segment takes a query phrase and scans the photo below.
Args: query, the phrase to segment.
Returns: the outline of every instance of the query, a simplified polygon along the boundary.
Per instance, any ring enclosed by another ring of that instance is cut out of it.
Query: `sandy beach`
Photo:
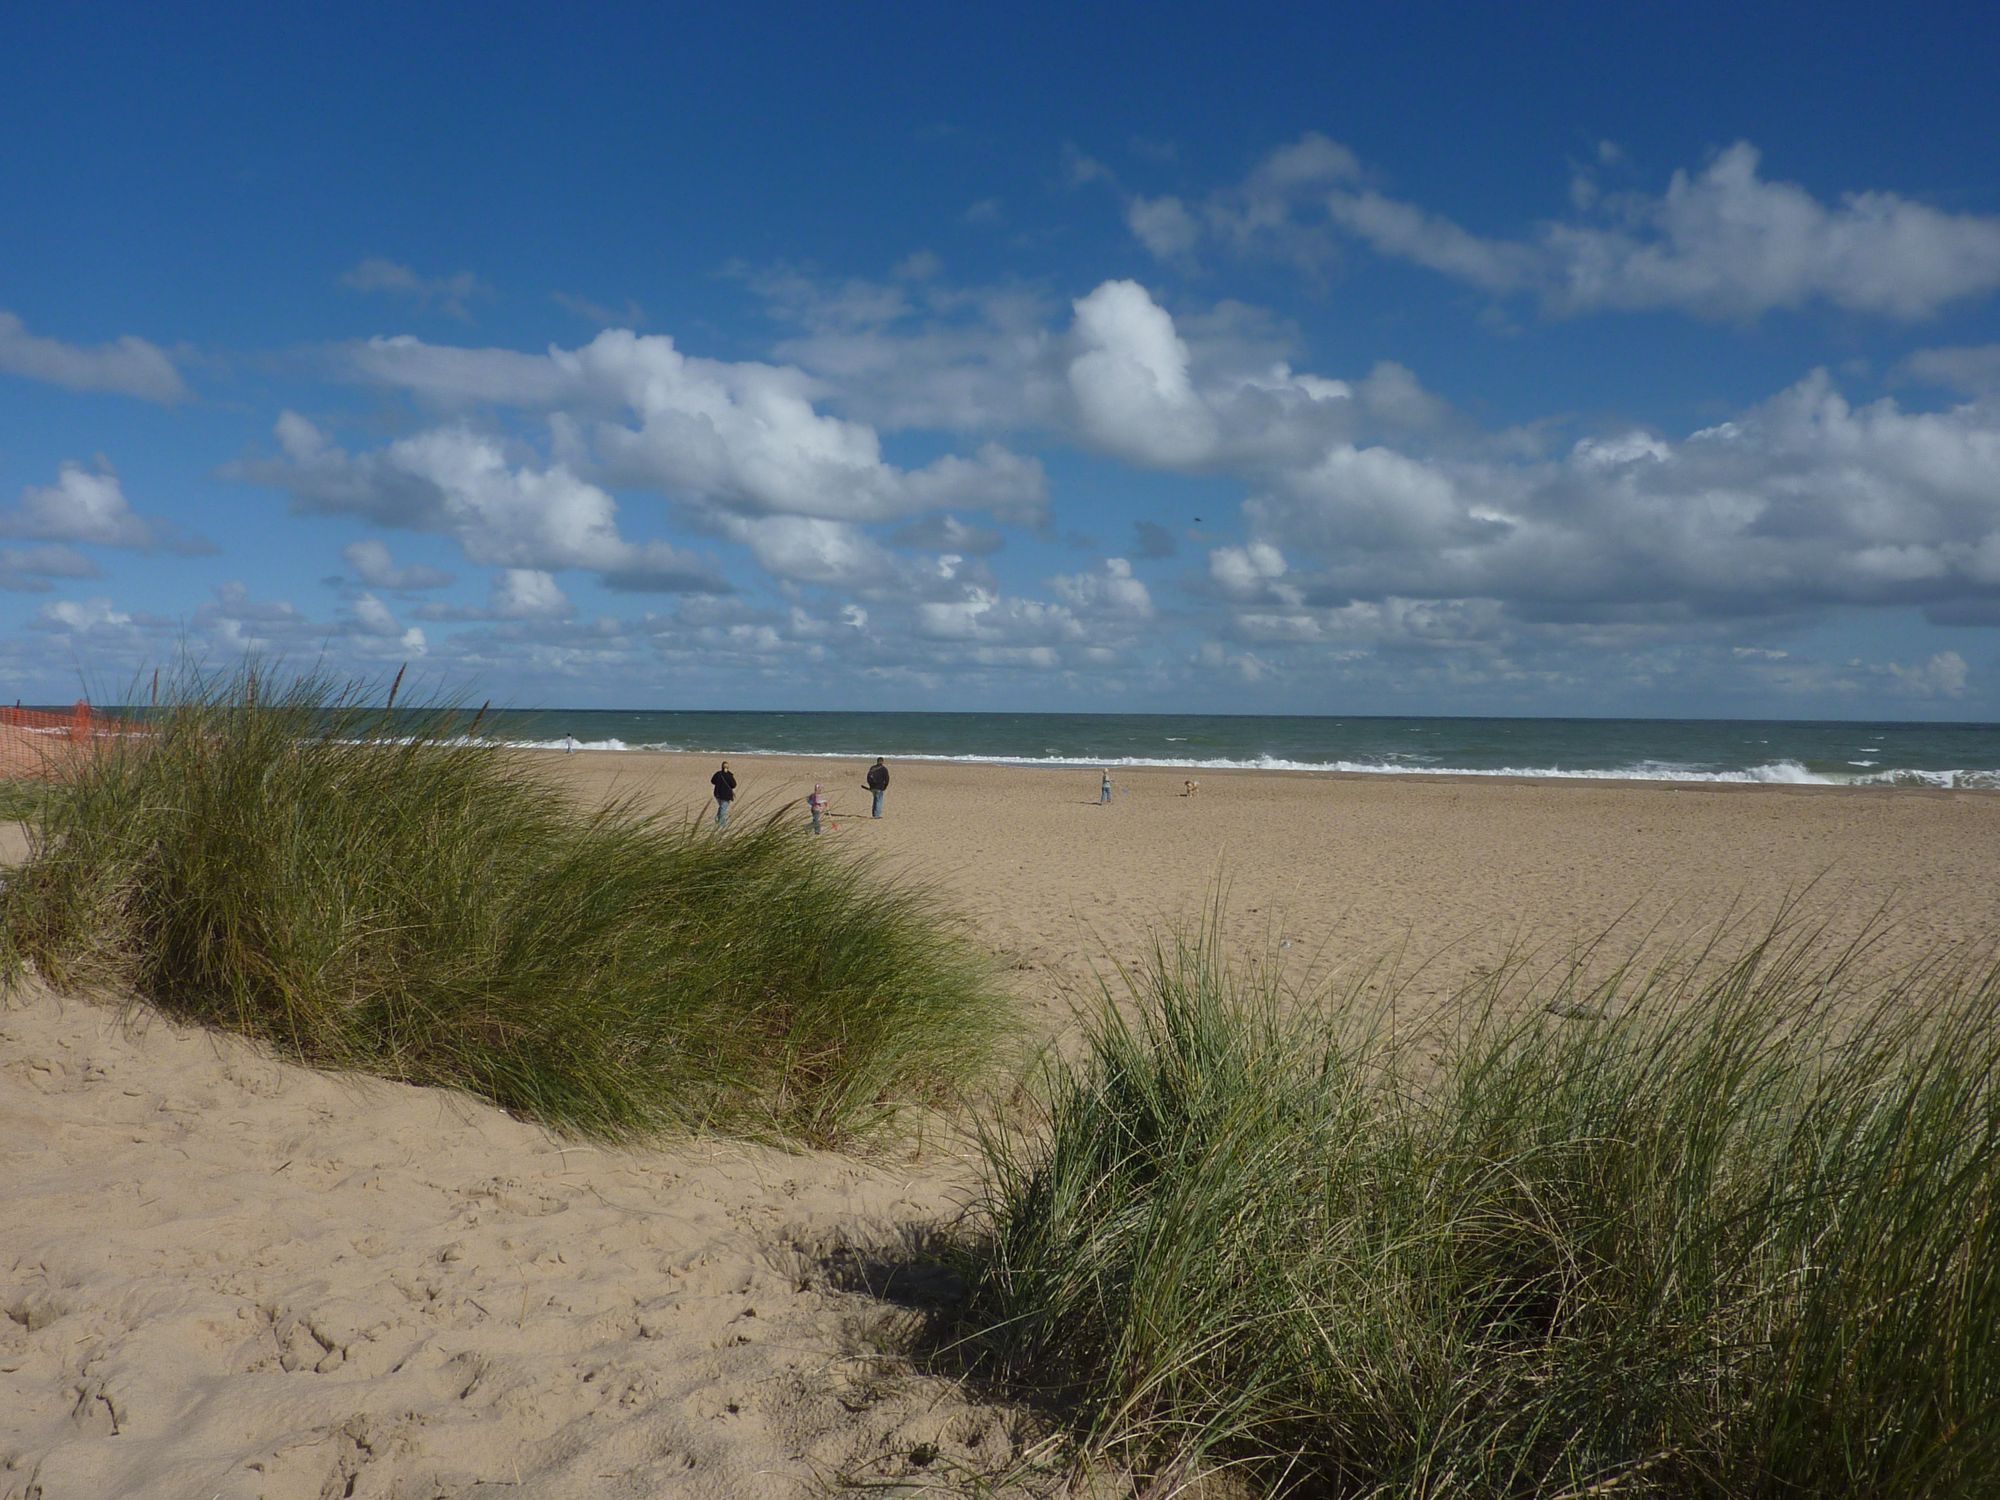
[[[895,1356],[924,1288],[870,1289],[865,1250],[952,1215],[969,1179],[961,1149],[937,1131],[873,1160],[706,1143],[634,1150],[579,1146],[451,1094],[307,1073],[235,1040],[120,1015],[116,996],[59,998],[28,982],[0,1010],[0,1500],[160,1497],[799,1495],[839,1480],[999,1472],[1036,1440],[1035,1425]],[[896,873],[938,886],[997,962],[1033,1034],[1054,1037],[1095,979],[1139,958],[1162,925],[1192,921],[1223,891],[1231,950],[1357,972],[1397,954],[1415,994],[1433,996],[1514,948],[1554,954],[1613,929],[1610,948],[1698,933],[1733,910],[1753,923],[1790,898],[1840,936],[1887,916],[1878,962],[2000,931],[2000,795],[1971,792],[1208,773],[1188,798],[1179,772],[1120,771],[1112,804],[1099,807],[1097,771],[896,762],[883,820],[869,818],[861,762],[732,756],[743,794],[734,818],[797,817],[815,780],[832,796],[831,846],[877,855]],[[541,758],[583,800],[631,798],[672,816],[707,817],[710,758],[594,753]]]
[[[980,941],[1017,972],[1021,1001],[1047,1027],[1067,1013],[1064,997],[1144,955],[1155,931],[1197,921],[1219,892],[1227,898],[1227,943],[1244,962],[1276,947],[1288,964],[1351,973],[1399,956],[1417,994],[1447,991],[1468,971],[1522,949],[1552,956],[1609,932],[1608,950],[1701,933],[1731,912],[1753,926],[1796,897],[1802,916],[1849,935],[1883,914],[1883,958],[1992,934],[1999,928],[2000,798],[1984,792],[1206,771],[1189,798],[1182,770],[1117,770],[1113,802],[1099,807],[1099,772],[914,761],[896,765],[883,820],[869,818],[863,761],[738,756],[739,817],[804,816],[803,797],[823,782],[836,814],[829,838],[877,854],[896,872],[940,887],[973,922]],[[631,798],[678,816],[707,816],[711,759],[648,752],[550,757],[585,798]]]

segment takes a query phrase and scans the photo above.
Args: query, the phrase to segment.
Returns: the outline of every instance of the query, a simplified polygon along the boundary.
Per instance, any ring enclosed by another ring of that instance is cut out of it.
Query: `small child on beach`
[[[1183,797],[1193,797],[1198,790],[1198,781],[1191,779],[1184,780],[1184,786]]]

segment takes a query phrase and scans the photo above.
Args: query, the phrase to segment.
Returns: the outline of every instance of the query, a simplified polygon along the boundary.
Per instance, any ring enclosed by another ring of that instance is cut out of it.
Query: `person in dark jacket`
[[[726,826],[730,805],[735,796],[737,783],[725,759],[718,771],[710,778],[716,803],[716,826],[721,827]]]
[[[876,761],[866,774],[865,785],[872,794],[872,817],[878,819],[882,817],[882,812],[884,797],[889,784],[889,773],[882,758],[878,757]]]

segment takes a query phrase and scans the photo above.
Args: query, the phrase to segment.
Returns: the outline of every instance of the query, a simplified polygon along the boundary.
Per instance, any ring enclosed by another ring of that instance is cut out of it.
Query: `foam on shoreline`
[[[1314,761],[1270,757],[1216,758],[1129,756],[1095,757],[1057,755],[904,753],[891,755],[902,761],[1069,769],[1102,767],[1196,771],[1224,770],[1372,775],[1727,784],[1916,787],[1957,790],[2000,790],[2000,769],[1924,769],[1903,767],[1851,772],[1816,771],[1793,759],[1780,760],[1741,770],[1722,770],[1667,761],[1642,761],[1606,768],[1543,766],[1466,767],[1441,764],[1414,755],[1395,762],[1370,762],[1341,759]],[[802,751],[787,749],[731,748],[727,752],[675,744],[633,744],[615,739],[575,743],[575,751],[674,754],[726,753],[735,756],[779,756],[810,760],[864,761],[881,752]],[[559,752],[566,748],[562,740],[494,742],[508,748]]]

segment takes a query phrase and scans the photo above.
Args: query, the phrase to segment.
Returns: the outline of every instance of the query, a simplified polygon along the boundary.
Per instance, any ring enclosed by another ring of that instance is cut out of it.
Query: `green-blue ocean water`
[[[488,712],[479,731],[502,742],[559,749],[570,735],[580,754],[596,750],[686,751],[736,755],[780,754],[860,760],[877,756],[1035,765],[1289,770],[1815,784],[1916,785],[2000,790],[2000,725],[1876,722],[938,713],[856,713],[511,709]]]

